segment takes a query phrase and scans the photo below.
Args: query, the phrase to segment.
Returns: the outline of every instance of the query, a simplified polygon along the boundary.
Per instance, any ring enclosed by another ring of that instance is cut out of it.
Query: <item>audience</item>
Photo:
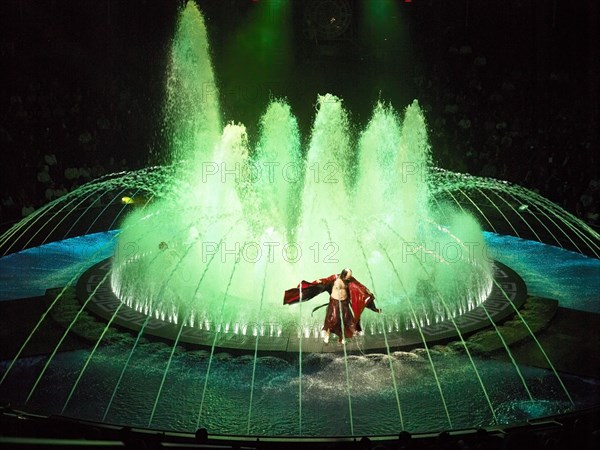
[[[443,74],[439,71],[417,73],[414,81],[429,124],[434,159],[439,166],[450,170],[509,181],[525,187],[551,200],[592,225],[598,225],[598,211],[599,197],[596,152],[591,151],[592,141],[584,132],[588,118],[573,97],[569,84],[576,82],[569,73],[548,73],[545,80],[538,80],[538,90],[547,89],[552,91],[551,105],[537,104],[531,87],[532,81],[517,66],[511,70],[501,67],[491,68],[485,56],[474,56],[471,46],[464,46],[459,50],[452,46],[446,56],[445,65],[453,69]]]
[[[4,118],[0,131],[0,144],[5,150],[3,157],[3,174],[1,182],[2,198],[0,205],[0,222],[11,222],[32,213],[36,209],[91,180],[110,172],[140,167],[142,162],[127,166],[124,149],[130,142],[126,133],[139,134],[139,130],[131,129],[131,116],[144,117],[137,102],[124,103],[118,100],[128,97],[127,88],[118,86],[116,80],[112,83],[109,96],[104,92],[95,92],[90,89],[84,89],[81,81],[70,79],[66,82],[59,76],[52,78],[33,78],[21,81],[10,94],[3,90],[0,100]],[[140,120],[138,127],[148,127],[148,120]],[[114,164],[115,159],[120,160],[122,164]]]

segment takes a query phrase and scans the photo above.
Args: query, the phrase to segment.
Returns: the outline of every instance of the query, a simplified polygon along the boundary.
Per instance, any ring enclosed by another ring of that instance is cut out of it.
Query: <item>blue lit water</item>
[[[484,234],[491,257],[509,266],[521,276],[527,285],[528,293],[546,298],[558,300],[561,307],[569,308],[589,312],[600,313],[600,260],[588,257],[577,253],[553,246],[509,236],[486,232]],[[113,252],[117,231],[109,231],[69,239],[26,250],[0,258],[0,300],[7,300],[45,295],[45,289],[64,286],[92,265],[111,256]]]
[[[592,258],[567,250],[538,242],[493,233],[485,232],[485,239],[492,258],[512,268],[524,279],[529,294],[546,298],[558,300],[561,307],[596,313],[600,313],[600,260]]]
[[[0,300],[7,300],[41,296],[45,294],[46,289],[66,286],[69,282],[73,284],[82,273],[96,263],[113,255],[115,239],[118,231],[109,231],[71,238],[20,251],[0,258]]]
[[[191,351],[177,348],[150,427],[194,432],[203,402],[199,424],[215,434],[288,435],[349,435],[351,430],[344,358],[331,354],[313,354],[303,356],[301,378],[297,358],[258,357],[253,390],[251,384],[254,362],[252,356],[236,356],[218,352],[209,367],[209,353],[203,350]],[[349,356],[348,364],[354,434],[395,434],[402,429],[418,432],[516,423],[569,411],[571,406],[555,375],[548,370],[525,366],[520,368],[533,398],[529,398],[514,367],[507,362],[477,357],[474,361],[493,406],[492,412],[470,362],[463,354],[437,348],[432,357],[442,388],[440,395],[428,358],[421,351]],[[486,233],[486,240],[494,257],[517,271],[524,279],[530,293],[559,300],[561,306],[596,313],[600,312],[598,304],[600,262],[565,250],[516,238]],[[63,286],[92,264],[111,255],[115,231],[70,239],[0,258],[0,297],[4,300],[42,295],[46,288]],[[45,361],[45,357],[28,357],[20,360],[0,388],[0,403],[48,414],[59,414],[89,354],[89,349],[58,353],[28,404],[23,404]],[[171,349],[167,344],[142,340],[131,360],[107,416],[107,422],[124,425],[147,427]],[[134,340],[130,333],[112,333],[110,341],[97,350],[65,411],[66,415],[89,420],[101,420]],[[600,404],[600,381],[561,373],[562,378],[578,409]],[[451,425],[444,410],[441,395],[447,402]],[[2,373],[7,369],[9,360],[0,363]],[[394,391],[390,361],[398,390]],[[301,416],[299,401],[300,389],[302,393]]]

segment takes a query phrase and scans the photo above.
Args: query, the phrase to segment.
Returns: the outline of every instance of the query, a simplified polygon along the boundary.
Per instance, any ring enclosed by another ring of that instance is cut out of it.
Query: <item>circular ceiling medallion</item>
[[[305,12],[306,24],[308,28],[309,36],[321,39],[335,39],[339,38],[347,31],[350,26],[352,15],[352,9],[349,0],[314,0],[309,3]]]

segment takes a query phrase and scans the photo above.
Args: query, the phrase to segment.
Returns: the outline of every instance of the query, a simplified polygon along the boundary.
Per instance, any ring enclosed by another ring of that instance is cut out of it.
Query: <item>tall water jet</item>
[[[229,123],[222,128],[204,21],[192,1],[182,12],[173,44],[164,120],[172,133],[170,144],[177,169],[166,185],[161,199],[131,213],[123,225],[113,264],[112,287],[122,301],[144,313],[175,322],[186,316],[190,325],[211,329],[216,327],[242,333],[264,329],[264,323],[277,324],[276,328],[311,329],[318,333],[319,321],[307,309],[281,306],[282,292],[302,279],[315,279],[337,272],[344,266],[352,266],[356,275],[370,273],[386,316],[397,327],[399,322],[415,324],[405,300],[408,295],[417,306],[422,324],[443,320],[477,306],[491,290],[491,262],[484,257],[482,232],[472,217],[456,213],[437,218],[430,203],[430,176],[431,158],[424,117],[417,101],[407,107],[402,120],[392,107],[379,102],[357,145],[352,141],[350,120],[341,99],[329,94],[317,97],[317,109],[306,154],[303,159],[297,122],[285,100],[272,100],[260,121],[260,134],[256,148],[250,148],[244,124]],[[248,286],[256,286],[257,280],[266,280],[263,295]],[[398,279],[384,254],[389,255],[400,270]]]
[[[373,115],[367,126],[360,136],[358,147],[359,155],[358,169],[361,175],[356,186],[356,199],[370,199],[370,201],[362,202],[359,206],[366,217],[370,217],[383,211],[397,193],[397,186],[393,181],[398,174],[396,170],[395,165],[401,143],[400,139],[401,131],[400,119],[391,106],[387,106],[379,101],[374,109]]]
[[[171,47],[167,78],[164,121],[165,133],[169,134],[170,152],[169,157],[176,161],[184,159],[189,161],[192,157],[204,158],[212,153],[212,148],[218,139],[221,125],[219,94],[211,62],[206,26],[202,15],[193,2],[188,2],[180,14]]]
[[[255,207],[255,211],[249,211],[248,218],[262,218],[262,225],[263,229],[271,227],[288,231],[288,239],[292,239],[291,232],[298,226],[298,216],[297,212],[301,207],[299,194],[301,190],[304,170],[304,166],[301,155],[299,130],[296,118],[292,115],[289,105],[279,99],[270,103],[260,122],[260,137],[248,175],[248,180],[252,182],[250,193],[255,196],[246,203]]]

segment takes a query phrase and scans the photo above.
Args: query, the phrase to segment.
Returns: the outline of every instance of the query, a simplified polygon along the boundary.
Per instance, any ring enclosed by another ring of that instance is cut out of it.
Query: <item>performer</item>
[[[376,312],[382,311],[374,306],[375,297],[368,289],[354,278],[350,269],[343,269],[340,274],[335,274],[323,279],[319,279],[312,282],[302,281],[297,288],[288,289],[284,294],[284,304],[290,305],[302,301],[306,301],[311,299],[323,292],[328,292],[330,296],[323,327],[325,344],[329,342],[329,337],[332,332],[339,337],[339,342],[343,344],[348,339],[361,332],[360,318],[364,309],[368,308]]]

